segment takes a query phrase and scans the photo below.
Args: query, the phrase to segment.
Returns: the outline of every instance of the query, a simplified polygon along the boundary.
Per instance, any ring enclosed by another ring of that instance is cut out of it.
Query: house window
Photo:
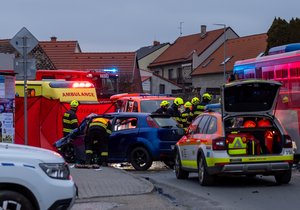
[[[168,79],[171,80],[175,78],[174,71],[173,69],[168,69]]]
[[[159,93],[161,94],[165,94],[165,85],[164,84],[160,84],[159,87]]]

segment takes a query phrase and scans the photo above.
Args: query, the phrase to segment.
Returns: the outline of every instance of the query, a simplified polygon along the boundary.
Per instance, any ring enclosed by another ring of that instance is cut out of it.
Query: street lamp
[[[224,76],[223,74],[224,78],[224,83],[226,83],[226,24],[214,24],[212,25],[223,26],[224,30],[224,44],[223,42],[224,46],[224,59],[223,63],[225,64],[223,66],[224,68],[223,72]]]

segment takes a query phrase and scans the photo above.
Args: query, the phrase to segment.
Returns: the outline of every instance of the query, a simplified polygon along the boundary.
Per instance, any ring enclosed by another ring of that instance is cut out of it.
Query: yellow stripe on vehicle
[[[181,163],[183,167],[193,168],[197,169],[197,160],[181,160]]]

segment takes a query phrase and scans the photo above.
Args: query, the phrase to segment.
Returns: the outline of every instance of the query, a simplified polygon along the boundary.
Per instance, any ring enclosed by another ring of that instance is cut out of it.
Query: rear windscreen
[[[177,122],[174,119],[170,117],[166,117],[152,116],[152,119],[162,128],[175,128],[179,127],[177,126]]]
[[[248,84],[239,85],[231,87],[225,87],[224,92],[225,112],[248,112],[263,111],[267,111],[271,109],[273,105],[274,100],[276,97],[279,86],[277,85],[262,83],[254,83]]]
[[[141,112],[146,112],[150,113],[155,112],[159,107],[160,109],[160,105],[163,100],[164,100],[166,99],[162,99],[158,100],[144,100],[140,102],[141,106]],[[168,101],[170,104],[170,106],[173,102],[173,100],[165,100]]]

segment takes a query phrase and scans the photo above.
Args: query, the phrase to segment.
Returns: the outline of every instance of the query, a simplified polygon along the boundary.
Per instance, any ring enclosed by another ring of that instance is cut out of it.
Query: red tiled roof
[[[132,73],[136,67],[136,52],[120,52],[98,53],[89,53],[81,52],[79,45],[77,41],[44,41],[39,44],[47,54],[54,64],[57,69],[93,69],[116,68],[120,69],[124,73],[128,72]]]
[[[234,61],[247,59],[257,57],[260,53],[265,52],[267,45],[267,34],[257,34],[255,35],[248,36],[227,40],[226,43],[226,58],[231,57],[231,58],[226,64],[226,72],[233,70]],[[224,71],[224,66],[220,64],[224,61],[224,45],[222,45],[214,52],[201,64],[192,72],[192,75],[198,75],[216,73],[220,73]]]
[[[149,67],[153,67],[168,64],[180,62],[190,61],[192,58],[193,51],[195,50],[198,55],[202,53],[207,48],[220,36],[223,34],[224,30],[222,29],[217,29],[219,30],[215,30],[206,32],[206,34],[202,39],[201,34],[201,33],[185,36],[180,37],[167,49],[155,60],[149,65]]]

